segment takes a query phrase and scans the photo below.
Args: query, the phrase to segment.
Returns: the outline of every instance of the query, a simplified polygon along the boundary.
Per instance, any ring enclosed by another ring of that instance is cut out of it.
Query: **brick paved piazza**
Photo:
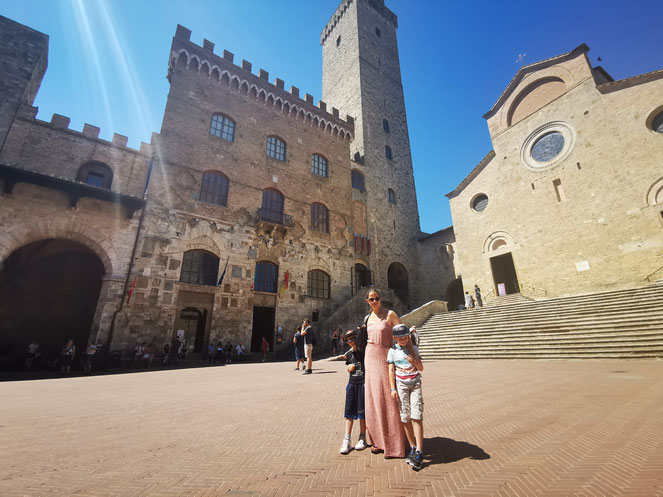
[[[560,496],[638,495],[645,496],[663,495],[663,361],[536,362],[532,361],[485,361],[427,362],[424,381],[426,444],[426,466],[417,474],[401,460],[386,460],[367,451],[338,454],[342,435],[342,412],[346,375],[343,363],[319,361],[313,375],[304,376],[294,371],[291,363],[242,364],[223,367],[0,383],[0,492],[1,496],[64,495],[89,496],[331,495]]]

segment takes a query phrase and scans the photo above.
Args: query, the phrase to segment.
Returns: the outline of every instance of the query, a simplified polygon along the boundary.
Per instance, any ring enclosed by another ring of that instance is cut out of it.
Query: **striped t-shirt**
[[[389,349],[387,357],[387,363],[394,364],[396,380],[406,384],[411,384],[416,382],[420,376],[419,372],[406,358],[409,353],[407,347],[403,349],[396,343],[393,347]],[[418,348],[413,345],[414,355],[419,356]]]

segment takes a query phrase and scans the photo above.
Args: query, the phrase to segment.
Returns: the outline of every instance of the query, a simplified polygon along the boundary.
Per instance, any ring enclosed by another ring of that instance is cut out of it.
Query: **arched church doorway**
[[[4,261],[0,273],[0,346],[5,354],[20,359],[32,339],[40,345],[41,362],[58,357],[61,348],[67,339],[74,340],[78,358],[83,353],[90,338],[90,333],[105,272],[103,264],[97,254],[80,243],[64,239],[47,239],[27,244],[14,252]]]
[[[464,305],[464,293],[462,280],[461,278],[457,278],[450,283],[447,288],[446,295],[448,302],[448,309],[451,311],[457,310],[459,305]]]
[[[404,266],[397,262],[393,262],[388,269],[388,288],[393,289],[398,297],[405,302],[409,302],[409,292],[408,275]]]
[[[495,285],[495,289],[496,295],[501,296],[520,292],[519,285],[512,254],[510,252],[490,258],[490,263]]]

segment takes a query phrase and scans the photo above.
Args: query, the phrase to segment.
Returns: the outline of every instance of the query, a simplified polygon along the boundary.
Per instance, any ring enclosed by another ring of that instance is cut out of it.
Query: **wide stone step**
[[[514,344],[535,342],[540,343],[558,343],[561,341],[565,343],[572,343],[576,342],[580,343],[591,342],[589,343],[616,341],[634,341],[663,340],[663,333],[656,331],[637,331],[639,332],[589,334],[585,333],[581,334],[571,333],[567,333],[555,335],[547,335],[525,334],[513,336],[507,336],[501,335],[497,336],[489,335],[474,336],[461,338],[447,337],[437,337],[430,339],[420,339],[420,349],[458,344],[491,344],[495,342]]]

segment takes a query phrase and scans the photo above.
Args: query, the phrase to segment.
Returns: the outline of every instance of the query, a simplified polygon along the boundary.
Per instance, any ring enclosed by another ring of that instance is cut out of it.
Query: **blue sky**
[[[488,111],[518,69],[517,56],[526,52],[525,64],[572,50],[583,42],[589,46],[592,64],[600,56],[602,65],[616,80],[663,68],[660,32],[663,0],[619,1],[480,1],[386,0],[386,5],[399,16],[399,48],[422,230],[430,233],[449,226],[452,222],[446,197],[492,147],[483,114]],[[4,0],[0,2],[0,14],[50,35],[49,67],[35,104],[39,107],[38,119],[50,120],[53,112],[71,117],[71,129],[81,130],[85,122],[101,127],[100,138],[111,139],[114,132],[129,136],[129,146],[138,147],[141,141],[149,142],[151,131],[159,132],[168,90],[166,75],[171,41],[178,23],[192,30],[192,41],[201,45],[204,37],[216,44],[215,53],[230,50],[240,62],[243,58],[270,73],[270,79],[278,78],[321,99],[321,60],[320,33],[340,0]]]

